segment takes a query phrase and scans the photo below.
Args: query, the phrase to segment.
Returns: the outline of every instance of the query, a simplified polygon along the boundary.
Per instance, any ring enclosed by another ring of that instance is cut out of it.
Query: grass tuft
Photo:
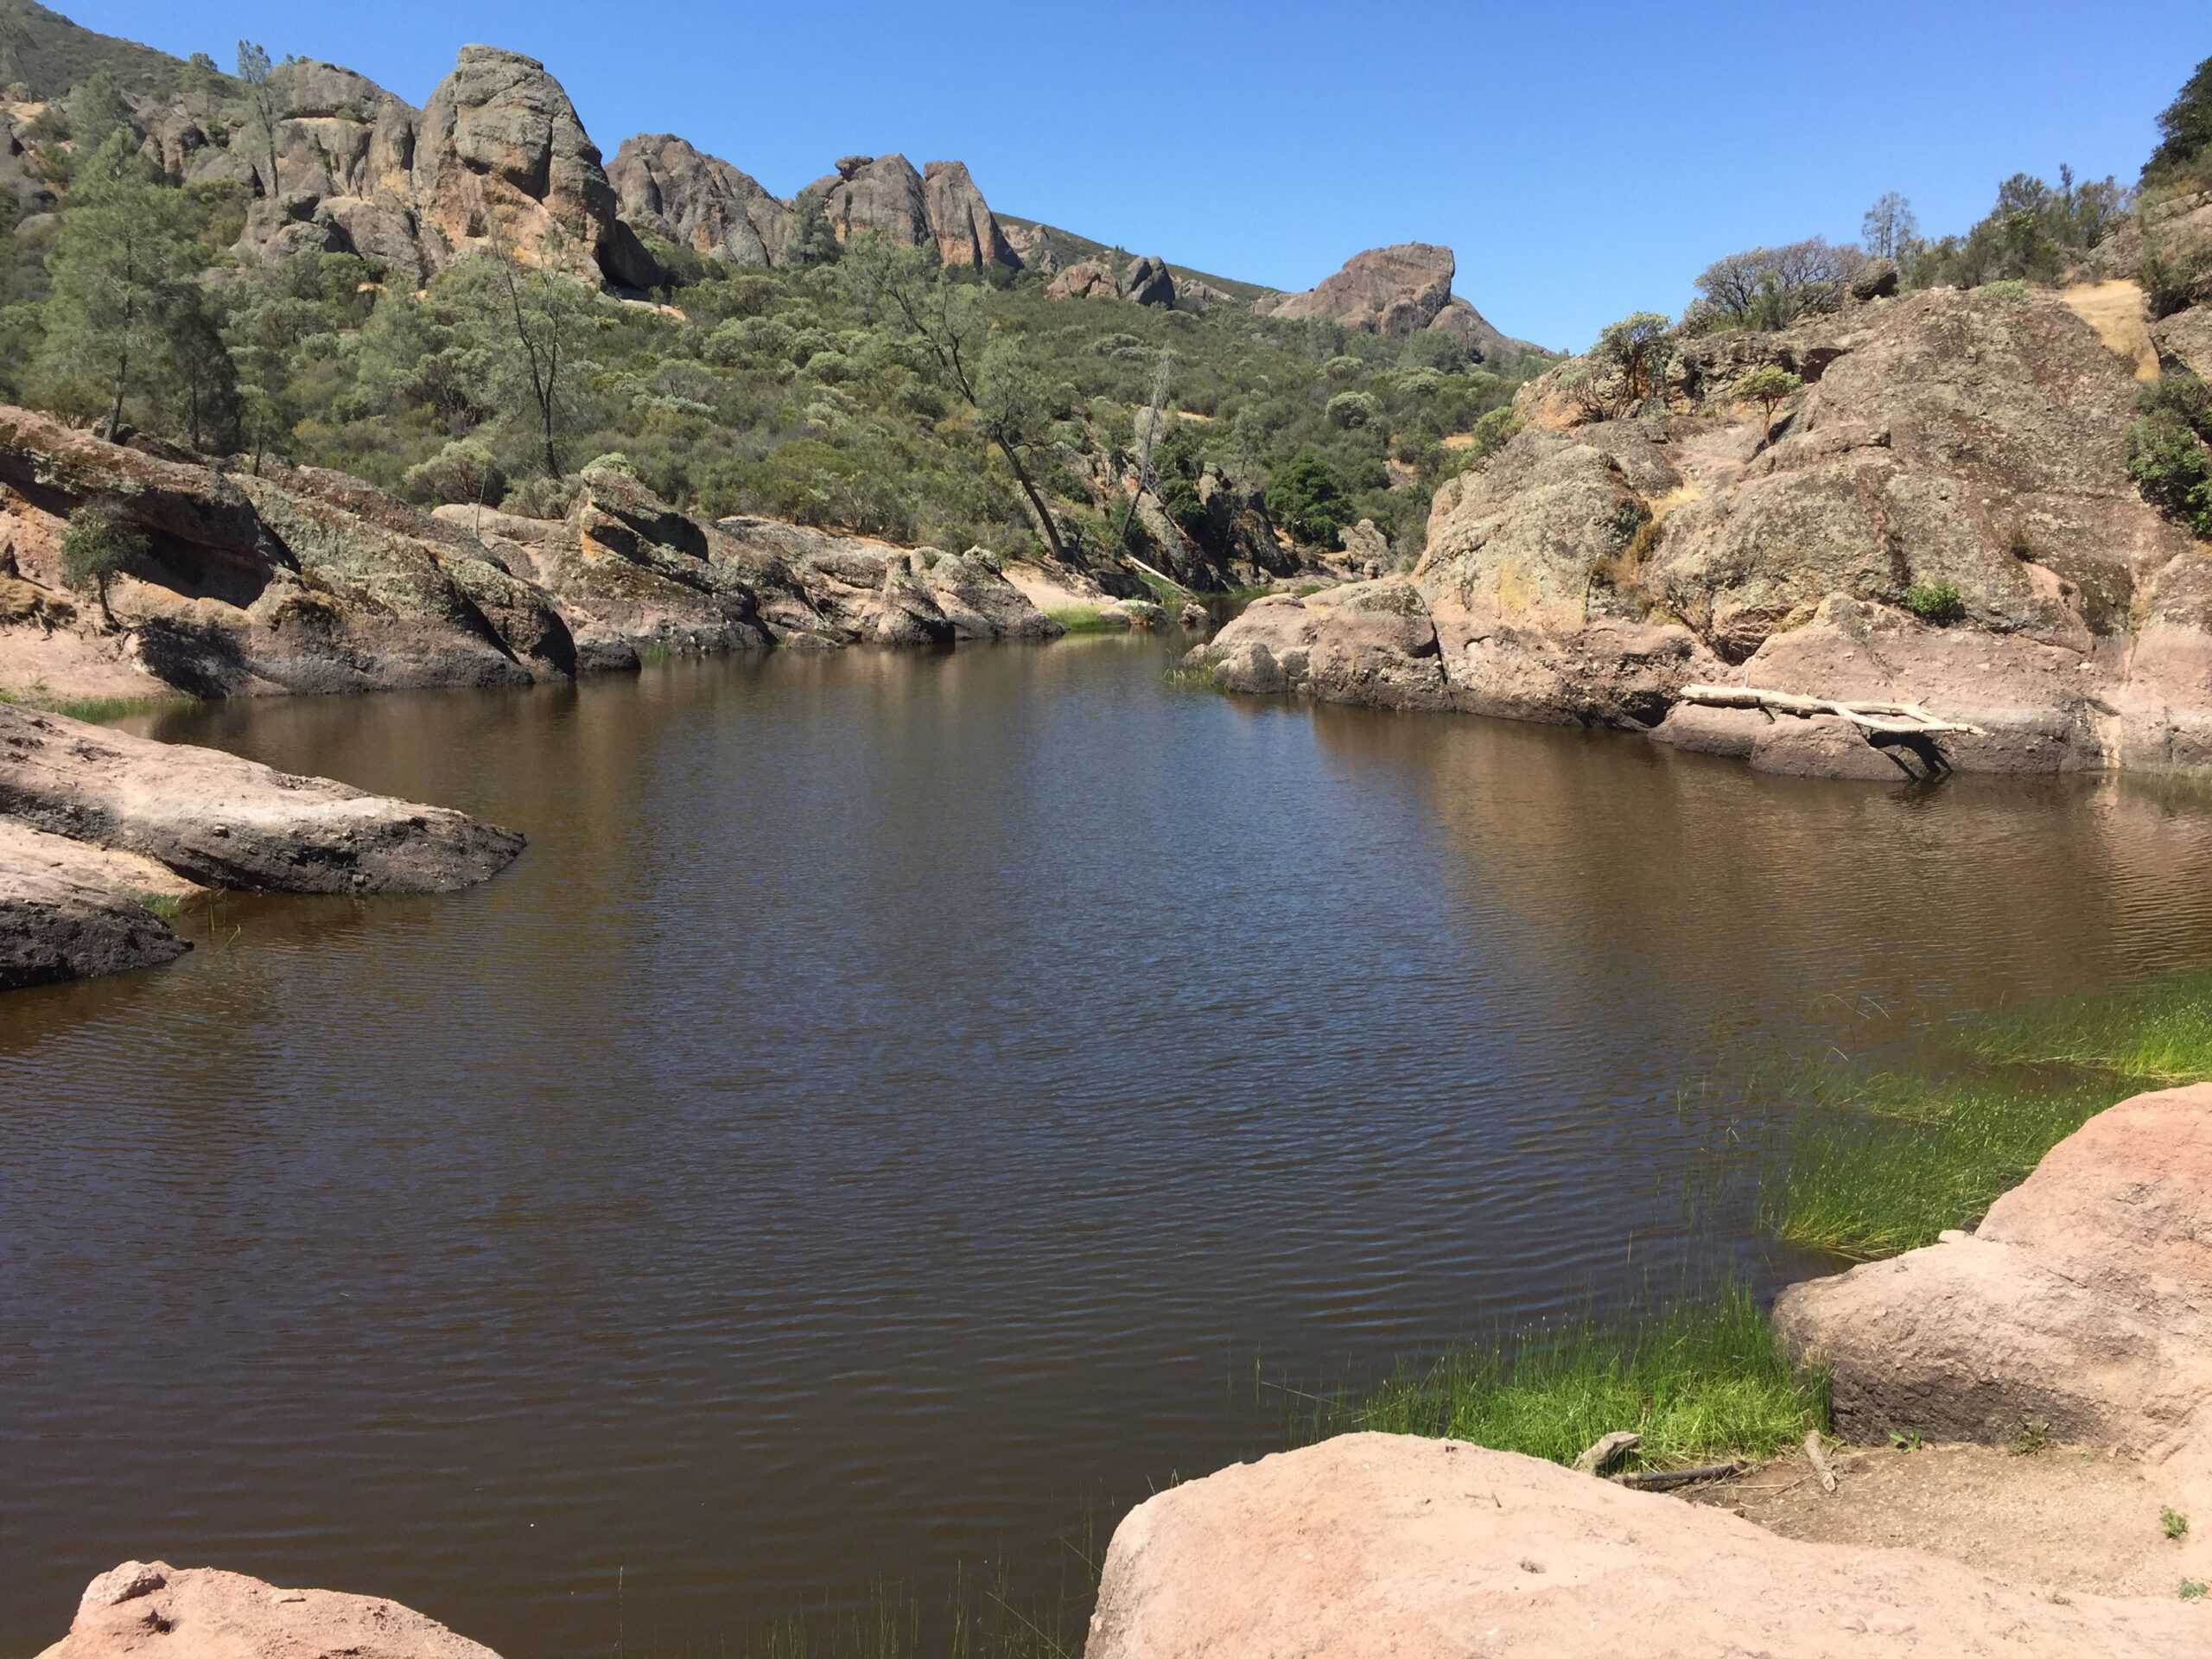
[[[1932,1078],[1885,1074],[1852,1083],[1804,1107],[1786,1170],[1762,1202],[1762,1219],[1771,1230],[1792,1243],[1856,1260],[1877,1259],[1934,1243],[1943,1230],[1974,1227],[1999,1196],[2024,1179],[2050,1147],[2114,1100],[2111,1086],[2091,1079],[1965,1076]]]
[[[1045,613],[1069,633],[1101,632],[1120,631],[1127,626],[1126,620],[1118,616],[1109,619],[1099,606],[1083,605],[1049,610]]]
[[[1630,1460],[1634,1467],[1670,1467],[1729,1459],[1771,1457],[1828,1422],[1826,1377],[1799,1371],[1779,1349],[1767,1318],[1746,1288],[1731,1285],[1712,1300],[1600,1324],[1591,1322],[1522,1332],[1512,1340],[1454,1350],[1426,1369],[1402,1370],[1356,1410],[1325,1412],[1319,1426],[1326,1433],[1360,1428],[1452,1438],[1568,1465],[1605,1433],[1627,1429],[1643,1437]]]
[[[172,893],[157,893],[131,888],[126,892],[126,896],[143,908],[162,919],[173,921],[181,914],[185,902],[182,896]]]
[[[2104,1072],[2122,1079],[2157,1084],[2176,1084],[2212,1079],[2212,971],[2170,976],[2094,996],[2037,1003],[1985,1018],[1970,1030],[1968,1050],[1987,1063],[2013,1065],[2057,1065]]]
[[[132,716],[168,712],[198,700],[183,694],[156,696],[118,696],[73,698],[53,696],[35,687],[29,690],[0,689],[0,702],[93,723],[108,723]]]

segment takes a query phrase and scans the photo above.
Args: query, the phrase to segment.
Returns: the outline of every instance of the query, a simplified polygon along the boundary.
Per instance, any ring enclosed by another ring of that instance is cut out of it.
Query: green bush
[[[1906,608],[1933,626],[1946,626],[1963,620],[1967,611],[1959,588],[1948,582],[1916,579],[1906,589],[1903,599]]]
[[[1266,502],[1271,514],[1300,540],[1315,546],[1333,548],[1343,528],[1357,520],[1343,478],[1327,461],[1310,449],[1299,451],[1277,474],[1266,492]]]
[[[450,503],[499,505],[507,490],[505,477],[486,445],[473,440],[454,440],[445,443],[435,456],[407,468],[402,477],[402,492],[410,499],[429,505]]]
[[[1375,401],[1364,393],[1355,391],[1344,391],[1335,394],[1327,400],[1325,414],[1332,425],[1344,429],[1364,428],[1373,422],[1376,413]]]
[[[124,573],[130,563],[146,552],[149,544],[144,532],[103,504],[87,504],[73,511],[67,520],[60,550],[60,572],[65,586],[94,594],[104,618],[112,626],[114,620],[109,607],[108,589],[114,578]]]
[[[2146,414],[2132,422],[2126,435],[2126,465],[2146,500],[2202,537],[2212,537],[2212,454],[2189,425],[2166,411]]]

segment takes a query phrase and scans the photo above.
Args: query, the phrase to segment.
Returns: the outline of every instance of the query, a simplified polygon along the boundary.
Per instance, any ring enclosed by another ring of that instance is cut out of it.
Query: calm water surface
[[[1161,645],[1111,639],[920,658],[861,652],[681,665],[569,690],[274,702],[164,720],[157,733],[479,813],[528,830],[527,855],[488,887],[448,899],[229,900],[176,967],[0,999],[0,1653],[54,1640],[94,1571],[150,1556],[395,1596],[514,1655],[719,1642],[760,1620],[1001,1557],[1021,1583],[1058,1569],[1064,1529],[1168,1479],[1281,1444],[1286,1406],[1255,1374],[1303,1389],[1348,1387],[1458,1335],[1727,1269],[1770,1285],[1808,1268],[1761,1245],[1737,1199],[1701,1198],[1731,1114],[1695,1088],[1771,1046],[1859,1051],[1961,1009],[2212,960],[2212,842],[2201,804],[2147,787],[1960,779],[1929,793],[1774,779],[1625,740],[1495,722],[1236,703],[1166,683]]]

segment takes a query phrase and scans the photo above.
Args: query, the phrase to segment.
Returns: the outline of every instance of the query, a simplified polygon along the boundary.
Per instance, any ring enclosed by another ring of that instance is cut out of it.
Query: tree
[[[1131,524],[1146,493],[1158,496],[1159,478],[1154,463],[1172,379],[1173,359],[1172,353],[1163,351],[1157,363],[1147,403],[1138,416],[1135,431],[1135,449],[1131,458],[1135,486],[1125,509],[1116,545],[1126,548]]]
[[[1668,318],[1660,313],[1635,313],[1603,328],[1591,355],[1618,376],[1619,385],[1618,408],[1623,411],[1632,409],[1658,391],[1666,366],[1673,357],[1675,346]]]
[[[810,188],[801,190],[793,200],[792,232],[790,244],[789,263],[804,265],[836,264],[843,251],[827,218],[821,193]]]
[[[86,387],[108,406],[99,430],[112,440],[121,425],[126,397],[175,346],[200,299],[194,278],[203,262],[180,193],[154,183],[129,130],[118,130],[96,152],[73,187],[48,266],[52,288],[43,307],[44,352],[49,370]]]
[[[1056,559],[1066,558],[1063,537],[1024,459],[1050,432],[1040,381],[1017,351],[1003,341],[994,351],[979,288],[956,283],[933,260],[934,249],[899,249],[871,234],[846,247],[843,263],[850,291],[861,309],[915,348],[944,387],[978,414],[983,437],[1003,457]]]
[[[1773,330],[1787,327],[1802,315],[1815,293],[1845,282],[1865,261],[1865,253],[1857,247],[1838,246],[1815,238],[1774,247],[1758,247],[1716,260],[1694,281],[1706,312],[1733,326]]]
[[[237,78],[245,85],[249,124],[261,142],[267,168],[262,178],[264,197],[273,199],[279,194],[276,130],[277,119],[274,93],[270,83],[272,72],[270,55],[261,44],[241,40],[237,44]]]
[[[2200,62],[2173,101],[2159,114],[2157,123],[2162,138],[2141,170],[2144,182],[2149,183],[2188,171],[2212,153],[2212,56]]]
[[[114,132],[131,128],[131,111],[106,67],[95,68],[70,94],[67,107],[71,138],[80,154],[96,152]]]
[[[1737,399],[1760,404],[1764,412],[1761,447],[1765,445],[1771,429],[1776,408],[1802,386],[1802,378],[1776,364],[1767,364],[1750,371],[1737,382],[1734,390]]]
[[[512,248],[496,239],[487,250],[467,261],[459,289],[476,338],[488,349],[491,381],[499,400],[531,433],[530,445],[547,476],[556,480],[565,475],[563,445],[586,365],[582,352],[594,329],[594,298],[581,282],[567,275],[558,247],[548,246],[536,263],[525,268]]]
[[[1862,219],[1861,241],[1867,253],[1877,257],[1897,259],[1917,234],[1917,221],[1907,198],[1893,191],[1883,194],[1866,212]]]
[[[1276,473],[1265,494],[1269,512],[1301,540],[1313,545],[1333,548],[1342,530],[1355,518],[1349,494],[1341,478],[1325,459],[1309,449],[1301,449]]]
[[[145,552],[148,544],[144,533],[104,504],[90,503],[72,512],[65,529],[60,552],[60,573],[66,587],[94,594],[105,626],[113,630],[118,625],[109,602],[109,588],[113,579]]]

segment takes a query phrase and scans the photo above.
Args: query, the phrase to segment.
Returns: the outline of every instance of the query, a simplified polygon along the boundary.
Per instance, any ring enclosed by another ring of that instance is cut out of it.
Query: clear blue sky
[[[1307,3],[916,3],[569,5],[500,0],[379,0],[375,5],[302,7],[294,0],[82,0],[60,7],[86,26],[230,65],[237,36],[349,66],[419,105],[467,41],[512,47],[546,61],[607,154],[635,130],[674,130],[786,195],[852,151],[964,159],[993,206],[1220,274],[1285,288],[1309,286],[1362,247],[1418,238],[1456,248],[1460,291],[1507,333],[1572,348],[1630,309],[1679,310],[1705,263],[1740,246],[1814,234],[1853,238],[1866,204],[1886,188],[1907,194],[1927,232],[1961,229],[1986,210],[1999,180],[2016,170],[2132,180],[2154,139],[2153,118],[2212,45],[2212,7],[2199,0],[1827,4],[1447,4],[1406,8]]]

